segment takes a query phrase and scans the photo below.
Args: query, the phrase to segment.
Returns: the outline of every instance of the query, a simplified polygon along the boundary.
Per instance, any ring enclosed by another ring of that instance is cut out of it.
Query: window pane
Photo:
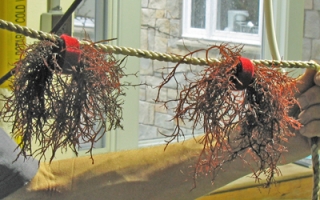
[[[194,28],[200,28],[204,29],[205,28],[206,18],[206,0],[192,0],[191,17],[191,27]]]
[[[219,10],[217,18],[217,30],[221,30],[237,32],[249,33],[254,34],[258,34],[259,26],[259,0],[218,0],[218,8]]]
[[[90,37],[88,38],[95,42],[95,32],[94,34],[95,26],[95,0],[84,0],[78,7],[75,12],[74,25],[74,29],[73,36],[77,38],[81,38],[81,39]]]

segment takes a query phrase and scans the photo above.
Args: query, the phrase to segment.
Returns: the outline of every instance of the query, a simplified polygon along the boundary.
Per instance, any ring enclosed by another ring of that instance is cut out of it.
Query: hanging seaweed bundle
[[[285,143],[293,134],[287,127],[300,128],[300,123],[288,115],[289,109],[298,103],[293,94],[296,90],[296,81],[277,70],[275,66],[269,67],[261,65],[253,65],[250,60],[241,57],[242,46],[229,46],[224,44],[219,46],[213,46],[208,49],[195,51],[188,54],[183,59],[200,51],[205,51],[209,64],[200,70],[193,71],[194,77],[184,76],[187,83],[178,91],[176,99],[161,102],[159,98],[160,91],[170,81],[176,80],[177,88],[179,84],[175,76],[179,63],[170,72],[159,86],[157,102],[163,103],[167,108],[169,103],[176,102],[173,119],[177,123],[172,135],[166,135],[169,139],[167,144],[180,136],[184,136],[183,129],[181,125],[188,121],[192,123],[193,130],[200,126],[204,130],[204,135],[200,141],[204,145],[195,168],[194,178],[203,173],[212,173],[213,181],[219,170],[223,169],[224,164],[238,158],[242,159],[247,166],[247,159],[254,160],[256,164],[249,166],[257,180],[261,174],[265,174],[267,185],[272,182],[275,174],[279,173],[277,166],[281,153],[286,151]],[[209,63],[209,55],[211,50],[219,50],[221,62]],[[254,70],[244,73],[244,66],[250,64]]]
[[[23,58],[15,64],[15,73],[12,83],[12,95],[2,97],[5,104],[1,112],[1,115],[5,121],[13,123],[12,136],[23,136],[20,145],[22,155],[39,155],[40,159],[45,157],[46,151],[51,151],[50,161],[54,158],[57,150],[69,147],[77,154],[78,149],[82,143],[91,143],[89,151],[92,157],[92,151],[94,147],[94,143],[101,138],[106,131],[117,128],[122,128],[121,122],[122,118],[122,102],[119,97],[125,95],[121,89],[120,78],[125,75],[122,69],[121,64],[111,53],[107,53],[100,49],[95,48],[93,43],[82,45],[79,47],[63,47],[63,39],[56,44],[49,41],[41,41],[35,44],[28,46],[23,52]],[[68,51],[75,51],[77,55],[68,53]],[[31,145],[35,142],[38,148]]]

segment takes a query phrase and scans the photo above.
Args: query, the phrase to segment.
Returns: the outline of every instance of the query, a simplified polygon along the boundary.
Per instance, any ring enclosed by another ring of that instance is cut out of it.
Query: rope
[[[312,200],[318,200],[319,184],[319,162],[318,145],[318,137],[315,137],[311,138],[311,152],[313,167],[313,175],[314,173],[313,180],[313,185]]]
[[[0,19],[0,28],[5,29],[9,31],[18,33],[22,34],[31,38],[42,40],[49,40],[54,42],[59,38],[57,35],[51,34],[44,32],[35,30],[27,27],[21,26],[17,24]]]
[[[194,65],[208,65],[208,63],[218,63],[221,61],[215,58],[207,59],[203,58],[191,57],[184,57],[180,55],[163,53],[126,47],[121,47],[112,45],[97,43],[96,42],[95,47],[111,53],[137,57],[161,61],[179,63],[177,62],[184,63]],[[16,32],[35,39],[44,40],[49,40],[55,42],[60,36],[36,30],[26,27],[22,26],[0,19],[0,28],[5,29],[9,31]],[[251,60],[255,64],[262,64],[266,66],[270,66],[273,65],[282,68],[308,68],[318,70],[320,70],[320,65],[315,62],[297,61],[291,61],[259,60]],[[90,42],[86,41],[80,41],[80,44],[91,44]]]

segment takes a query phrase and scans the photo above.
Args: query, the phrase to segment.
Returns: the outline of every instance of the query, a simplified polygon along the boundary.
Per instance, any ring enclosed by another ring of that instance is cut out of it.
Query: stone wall
[[[182,55],[187,53],[184,49],[179,47],[176,43],[180,40],[181,30],[181,24],[182,0],[177,0],[173,1],[169,0],[142,0],[141,38],[141,49],[145,49],[158,52],[176,53]],[[159,85],[163,79],[162,78],[162,73],[167,73],[167,67],[175,65],[173,63],[169,63],[157,61],[153,61],[149,59],[141,59],[141,68],[140,72],[141,82],[145,83],[149,86],[141,86],[140,91],[140,113],[139,117],[140,127],[140,140],[148,140],[163,137],[160,133],[167,134],[171,134],[175,126],[175,122],[171,120],[173,116],[173,109],[165,109],[162,104],[155,104],[155,100],[158,91],[155,87]],[[169,87],[164,88],[161,92],[160,97],[161,100],[165,100],[175,98],[176,92],[175,85],[170,83]],[[191,134],[190,126],[186,125],[185,124],[184,131],[187,135]],[[181,74],[188,71],[186,70],[181,70]]]
[[[320,61],[320,1],[318,0],[305,0],[305,12],[304,29],[303,50],[303,60],[314,60],[318,62]]]

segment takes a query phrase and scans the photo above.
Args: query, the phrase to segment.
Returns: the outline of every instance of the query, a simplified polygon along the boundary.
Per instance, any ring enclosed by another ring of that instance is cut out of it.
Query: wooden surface
[[[312,192],[312,169],[294,164],[289,164],[280,167],[282,175],[276,178],[276,183],[272,184],[270,188],[263,188],[263,182],[256,183],[254,178],[247,176],[239,179],[225,186],[214,191],[208,195],[197,199],[198,200],[215,200],[219,199],[238,200],[252,200],[289,199],[310,199]]]

